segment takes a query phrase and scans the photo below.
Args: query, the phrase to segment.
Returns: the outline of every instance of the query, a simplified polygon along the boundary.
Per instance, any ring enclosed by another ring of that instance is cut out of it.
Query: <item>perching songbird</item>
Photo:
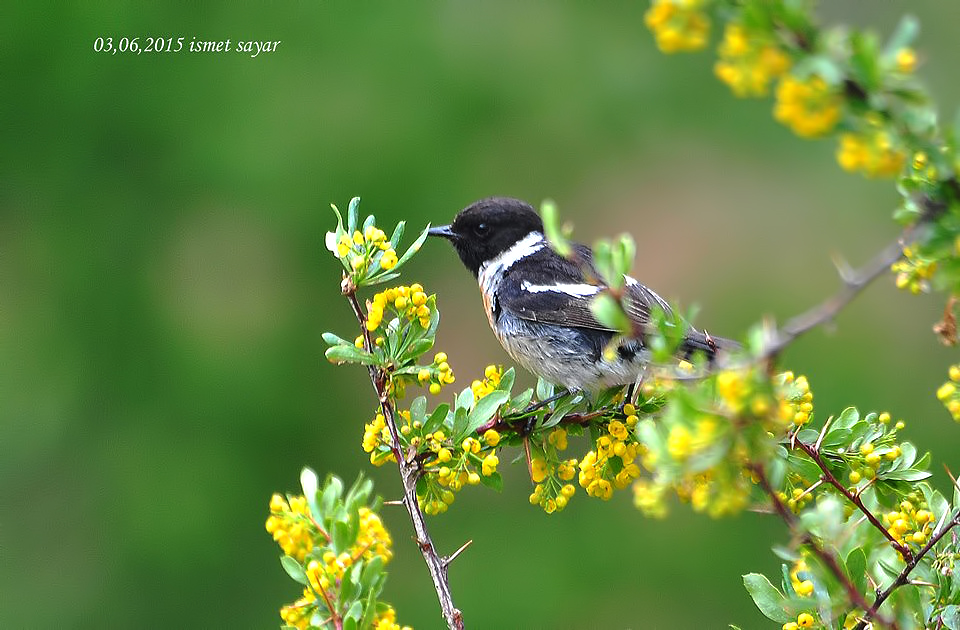
[[[572,390],[597,391],[603,388],[635,383],[651,360],[642,335],[620,339],[613,353],[603,353],[618,332],[600,323],[591,312],[590,301],[606,288],[593,267],[591,248],[575,244],[573,261],[555,252],[546,239],[541,218],[529,204],[513,198],[492,197],[475,202],[458,213],[451,225],[430,228],[429,234],[450,240],[461,260],[478,280],[487,317],[493,332],[505,350],[519,365],[545,380]],[[625,282],[623,304],[635,330],[644,330],[651,318],[651,307],[657,306],[677,322],[668,304],[653,291],[627,275]],[[679,351],[680,358],[700,353],[712,362],[719,351],[737,347],[736,343],[687,326]]]

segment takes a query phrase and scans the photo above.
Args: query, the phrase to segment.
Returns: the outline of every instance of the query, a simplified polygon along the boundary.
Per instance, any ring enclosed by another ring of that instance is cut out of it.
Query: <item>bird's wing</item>
[[[615,331],[597,321],[590,309],[591,302],[604,289],[593,266],[588,247],[577,246],[578,262],[573,262],[545,249],[542,255],[529,256],[509,270],[501,282],[498,292],[499,307],[522,319],[556,325],[578,327],[610,332]],[[626,313],[640,331],[649,323],[652,307],[661,308],[671,317],[669,305],[654,292],[628,277],[623,302]]]

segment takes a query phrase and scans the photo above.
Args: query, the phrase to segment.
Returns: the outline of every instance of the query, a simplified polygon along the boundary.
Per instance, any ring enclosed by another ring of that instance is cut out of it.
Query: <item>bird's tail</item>
[[[740,349],[740,344],[732,340],[720,337],[715,337],[704,331],[691,328],[680,346],[680,353],[683,358],[689,359],[698,354],[704,355],[712,365],[719,356]]]

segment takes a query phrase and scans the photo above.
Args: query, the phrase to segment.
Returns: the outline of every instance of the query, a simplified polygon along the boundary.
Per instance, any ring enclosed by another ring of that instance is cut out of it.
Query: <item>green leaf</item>
[[[280,557],[281,565],[289,576],[295,581],[303,585],[308,585],[308,580],[303,566],[295,559],[286,555]]]
[[[361,506],[366,504],[373,489],[373,482],[369,479],[365,479],[361,471],[354,483],[348,491],[345,498],[345,502],[348,510],[352,513],[358,511]]]
[[[857,547],[848,554],[845,561],[846,567],[846,571],[848,576],[859,592],[864,593],[867,589],[867,574],[866,576],[867,563],[866,556],[863,547]]]
[[[499,390],[495,390],[482,398],[478,401],[468,415],[466,426],[463,433],[455,436],[454,441],[459,442],[461,438],[471,434],[478,428],[491,419],[502,404],[509,399],[509,392]]]
[[[940,614],[940,619],[945,627],[949,630],[960,630],[960,608],[956,605],[947,605]]]
[[[611,330],[620,332],[625,334],[631,332],[631,323],[621,304],[609,293],[600,293],[591,300],[589,307],[591,312],[600,324]]]
[[[449,412],[449,404],[445,403],[442,403],[437,406],[426,421],[424,421],[423,428],[424,434],[433,432],[437,429],[441,427],[446,419]]]
[[[509,405],[512,410],[520,412],[524,410],[529,404],[533,395],[533,388],[528,388],[519,394],[510,401]]]
[[[906,47],[910,46],[919,34],[920,26],[919,22],[915,16],[909,15],[905,15],[901,19],[891,35],[889,40],[884,50],[884,55],[890,58],[895,58],[898,51]]]
[[[456,408],[468,410],[472,408],[475,401],[473,392],[469,387],[460,392],[456,399]]]
[[[408,248],[400,258],[394,268],[398,268],[404,264],[418,252],[426,239],[427,238],[430,225],[428,224],[413,243]]]
[[[389,240],[391,244],[394,248],[398,247],[404,233],[405,229],[405,221],[400,221],[396,226],[394,231],[392,235]]]
[[[340,592],[339,597],[341,604],[345,604],[356,598],[359,593],[359,579],[362,568],[362,561],[357,561],[343,576],[340,581]],[[362,612],[362,608],[357,615],[358,619]],[[354,602],[355,605],[360,602]]]
[[[832,426],[834,428],[850,428],[855,424],[861,420],[857,408],[853,407],[847,407],[834,422]]]
[[[406,361],[415,359],[421,356],[431,350],[435,343],[433,338],[427,338],[413,341],[398,359],[400,363],[405,363]],[[414,324],[418,327],[419,327],[419,324]]]
[[[411,422],[423,422],[426,416],[426,396],[417,396],[412,402],[409,409]]]
[[[503,488],[503,481],[499,472],[495,472],[488,476],[481,475],[480,479],[482,484],[498,492],[501,492]]]
[[[744,585],[759,610],[768,618],[778,623],[786,623],[794,619],[783,610],[784,597],[769,581],[763,574],[751,573],[743,576]]]
[[[364,628],[369,628],[373,627],[373,620],[376,615],[376,597],[381,589],[381,586],[371,587],[371,588],[367,593],[366,600],[364,604],[364,611],[359,623],[359,627]],[[379,584],[382,585],[382,580]]]
[[[573,250],[571,245],[564,235],[560,227],[559,216],[558,209],[554,201],[548,199],[543,201],[540,208],[540,213],[544,227],[544,232],[552,249],[565,258],[569,258],[572,254]]]
[[[536,386],[536,397],[538,401],[543,401],[553,396],[554,392],[554,385],[551,383],[539,377]]]
[[[358,210],[360,202],[360,197],[353,197],[349,203],[348,208],[348,213],[347,232],[352,237],[353,233],[357,230],[358,220]]]
[[[515,381],[515,369],[511,367],[502,374],[502,375],[499,383],[497,389],[510,393]]]
[[[357,630],[359,626],[356,618],[351,614],[354,612],[352,606],[351,610],[347,613],[352,615],[344,618],[342,624],[342,630]],[[360,602],[354,602],[354,605],[361,606]]]
[[[560,423],[563,419],[575,406],[581,402],[583,396],[575,395],[563,399],[558,402],[552,413],[543,420],[544,421],[536,426],[538,430],[546,429],[555,426]]]
[[[361,588],[364,592],[370,591],[373,587],[376,581],[383,573],[384,561],[382,556],[378,555],[374,555],[372,559],[364,565],[363,571],[360,577],[359,583]]]
[[[916,460],[917,452],[915,446],[909,442],[905,442],[901,444],[901,457],[896,461],[899,464],[898,468],[911,468]]]
[[[454,416],[453,425],[451,429],[451,434],[455,436],[464,435],[466,431],[468,414],[467,408],[459,406],[454,410]]]
[[[929,472],[910,468],[909,469],[897,470],[878,475],[884,480],[895,480],[913,482],[920,481],[928,478],[933,475]]]
[[[328,481],[322,495],[320,509],[321,507],[321,514],[315,516],[319,518],[325,518],[331,515],[336,503],[340,499],[343,488],[343,483],[337,476],[331,476]]]
[[[323,340],[330,346],[341,345],[347,345],[354,346],[353,342],[348,341],[344,339],[333,333],[328,332],[324,332],[322,335]]]
[[[351,535],[352,533],[349,523],[339,520],[333,522],[332,541],[334,551],[338,554],[347,551],[353,544],[356,540],[356,537]]]
[[[317,497],[319,485],[319,480],[317,474],[313,470],[308,467],[304,467],[301,472],[300,477],[300,481],[304,496],[308,503],[311,512],[316,518],[320,518],[317,501]]]
[[[325,351],[325,356],[330,362],[338,364],[347,363],[359,363],[365,365],[372,365],[378,363],[374,355],[351,344],[332,346]]]

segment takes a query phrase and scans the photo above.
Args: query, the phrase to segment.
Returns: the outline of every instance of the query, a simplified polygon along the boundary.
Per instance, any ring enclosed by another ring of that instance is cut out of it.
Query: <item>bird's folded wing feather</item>
[[[597,321],[590,309],[591,302],[604,288],[599,282],[587,249],[578,246],[579,264],[547,252],[542,256],[535,255],[526,258],[507,273],[499,285],[497,306],[525,320],[557,325],[578,327],[611,332],[615,331]],[[654,292],[630,278],[624,288],[625,298],[622,302],[629,317],[640,330],[650,321],[651,308],[660,308],[671,316],[669,305]],[[584,270],[591,276],[589,280],[585,277]]]

